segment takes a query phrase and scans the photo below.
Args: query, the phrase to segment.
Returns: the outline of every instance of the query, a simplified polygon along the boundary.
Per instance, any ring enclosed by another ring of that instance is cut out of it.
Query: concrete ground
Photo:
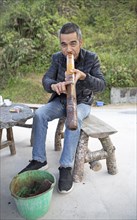
[[[50,208],[47,214],[41,218],[42,220],[61,219],[89,219],[94,220],[98,219],[120,220],[120,219],[129,220],[137,219],[136,206],[136,130],[137,126],[136,115],[136,106],[132,104],[126,105],[111,105],[100,107],[92,107],[91,113],[108,123],[118,131],[117,133],[110,136],[113,143],[116,148],[116,155],[118,170],[118,174],[114,175],[109,175],[106,169],[105,160],[101,160],[102,166],[102,170],[95,172],[89,169],[89,165],[85,163],[85,168],[83,181],[80,183],[75,183],[73,191],[71,193],[63,195],[58,193],[57,188],[57,183],[53,192]],[[12,179],[20,170],[26,166],[31,158],[31,153],[32,149],[30,146],[30,138],[31,130],[27,128],[13,127],[17,154],[11,157],[8,147],[0,151],[0,166],[1,170],[0,177],[0,220],[19,220],[23,219],[19,214],[13,199],[11,196],[9,189],[9,185]],[[58,182],[58,172],[60,152],[54,152],[54,133],[56,128],[57,120],[54,121],[49,123],[49,126],[47,140],[47,151],[49,168],[48,171],[54,174]],[[89,146],[90,149],[100,149],[100,142],[96,139],[90,137]]]

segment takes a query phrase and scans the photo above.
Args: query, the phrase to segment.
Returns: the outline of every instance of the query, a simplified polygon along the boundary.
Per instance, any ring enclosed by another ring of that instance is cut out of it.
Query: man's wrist
[[[82,80],[85,80],[86,76],[85,72],[82,77]]]
[[[56,91],[54,89],[54,84],[52,84],[51,87],[52,91]]]
[[[80,80],[85,80],[86,76],[87,75],[83,72],[82,72]]]

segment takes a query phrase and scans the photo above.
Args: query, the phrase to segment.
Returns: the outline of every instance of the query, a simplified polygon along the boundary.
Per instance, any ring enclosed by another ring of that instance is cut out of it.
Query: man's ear
[[[81,40],[83,39],[79,40],[80,44],[80,47],[83,46],[83,40]]]

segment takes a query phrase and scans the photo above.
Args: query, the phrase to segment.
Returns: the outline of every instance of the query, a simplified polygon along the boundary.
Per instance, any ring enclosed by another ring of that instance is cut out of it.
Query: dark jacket
[[[90,105],[92,104],[93,100],[93,94],[98,92],[102,92],[105,88],[105,86],[106,86],[104,77],[100,70],[100,64],[97,56],[95,53],[88,51],[84,49],[81,49],[80,52],[78,59],[75,62],[75,69],[78,69],[86,74],[86,78],[83,80],[78,80],[76,84],[76,86],[77,104],[84,103]],[[51,88],[51,84],[55,84],[55,83],[64,81],[65,80],[66,62],[66,57],[60,52],[58,52],[52,55],[52,62],[50,67],[43,77],[42,81],[44,89],[49,93],[53,93],[49,101],[53,100],[54,97],[58,96],[55,92],[53,92]],[[59,97],[66,98],[66,95],[63,94]]]

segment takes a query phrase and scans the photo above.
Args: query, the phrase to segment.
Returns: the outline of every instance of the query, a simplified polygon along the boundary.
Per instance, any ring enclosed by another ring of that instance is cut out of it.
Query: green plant
[[[1,6],[0,39],[0,89],[5,92],[9,90],[12,86],[16,87],[17,85],[9,83],[17,78],[29,77],[36,74],[43,75],[50,65],[52,54],[60,49],[57,33],[62,24],[71,20],[81,26],[84,42],[83,47],[98,54],[101,62],[101,69],[105,76],[107,83],[107,90],[98,96],[109,100],[109,96],[108,94],[112,86],[117,87],[128,87],[137,86],[137,69],[136,65],[137,61],[136,54],[136,26],[137,4],[136,0],[114,0],[105,1],[107,0],[78,0],[74,2],[73,0],[68,1],[62,0],[55,1],[53,0],[42,0],[36,1],[30,0],[26,1],[22,0],[3,0]],[[32,88],[35,83],[35,79],[34,82],[32,80]],[[21,84],[24,86],[28,89],[26,84]]]
[[[4,99],[9,98],[13,101],[11,102],[29,103],[40,103],[42,104],[47,102],[49,98],[50,95],[45,92],[43,88],[41,82],[41,78],[43,77],[31,76],[33,77],[31,78],[16,77],[10,79],[6,91],[5,89],[0,91]],[[35,79],[35,83],[33,79],[31,79],[34,77]]]

